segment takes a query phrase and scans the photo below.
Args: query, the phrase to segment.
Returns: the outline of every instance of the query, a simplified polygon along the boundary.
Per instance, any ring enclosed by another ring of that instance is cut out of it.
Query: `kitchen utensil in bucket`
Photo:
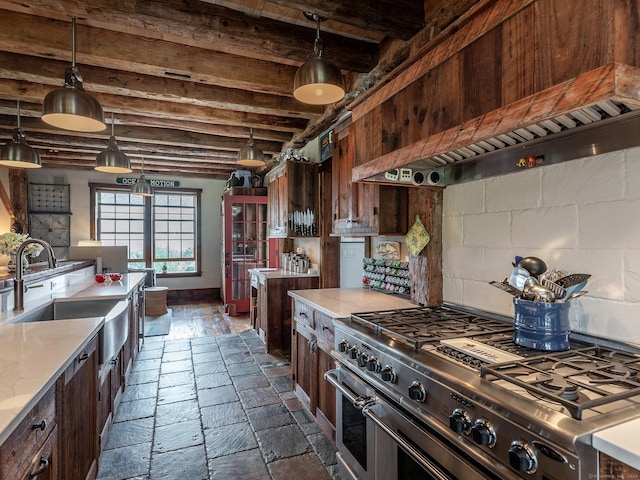
[[[538,350],[551,351],[561,351],[570,349],[569,338],[570,329],[569,314],[570,302],[537,302],[514,298],[515,313],[514,320],[514,335],[513,339],[516,344]]]

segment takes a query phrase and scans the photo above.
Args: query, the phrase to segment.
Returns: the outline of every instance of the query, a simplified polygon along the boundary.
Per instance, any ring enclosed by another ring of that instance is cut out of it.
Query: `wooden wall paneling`
[[[380,203],[379,192],[379,184],[359,183],[356,185],[358,192],[358,208],[356,217],[359,222],[368,223],[375,231],[379,226],[379,207]]]
[[[425,78],[423,77],[409,87],[408,94],[412,100],[412,104],[408,106],[406,133],[406,138],[420,138],[428,135],[429,122],[427,120],[428,113],[430,110],[433,99],[425,91]]]
[[[430,242],[417,257],[410,256],[409,263],[410,274],[412,281],[412,301],[418,304],[432,306],[439,304],[443,299],[442,258],[442,215],[443,189],[435,187],[409,188],[409,203],[408,214],[412,225],[417,213],[430,236]]]
[[[461,113],[464,95],[462,87],[467,80],[461,66],[461,55],[456,55],[447,62],[438,66],[428,77],[430,96],[429,95],[430,107],[427,116],[427,126],[425,130],[426,134],[418,138],[411,138],[409,142],[411,144],[418,140],[460,124],[463,117]]]
[[[535,43],[532,54],[536,55],[535,62],[536,68],[528,74],[535,75],[536,92],[542,90],[613,61],[613,49],[611,32],[613,28],[611,2],[603,2],[599,0],[583,0],[579,2],[558,2],[554,0],[538,0],[534,6],[534,21]]]
[[[378,106],[368,115],[360,121],[354,124],[355,145],[354,160],[354,167],[369,162],[371,159],[376,158],[382,154],[382,149],[383,141],[381,125],[382,121],[382,107]]]
[[[630,32],[636,32],[640,23],[640,3],[635,0],[616,0],[612,2],[614,27],[613,31],[614,37],[614,57],[615,61],[632,65],[640,65],[640,49],[638,49],[637,35]]]
[[[333,161],[330,159],[319,165],[320,214],[319,224],[320,244],[320,281],[319,288],[334,288],[339,287],[340,279],[340,237],[331,236],[333,224],[332,211],[332,202],[334,201],[333,188]]]
[[[443,63],[493,28],[499,25],[507,18],[511,17],[536,0],[485,0],[471,16],[464,19],[463,23],[453,25],[441,35],[425,45],[421,49],[411,50],[415,54],[398,68],[396,76],[381,87],[357,100],[350,107],[353,112],[352,119],[355,121],[368,114],[389,98],[394,96],[408,85],[414,82],[438,65]]]
[[[414,187],[379,185],[379,233],[386,234],[406,234],[408,230],[408,205],[409,191],[414,189]]]
[[[405,145],[407,140],[405,134],[403,139],[403,129],[406,128],[404,115],[406,103],[413,100],[406,95],[406,91],[402,98],[391,99],[383,103],[382,108],[382,121],[380,125],[382,140],[382,154],[387,153]]]
[[[461,93],[461,119],[467,119],[474,118],[502,106],[502,58],[501,54],[502,48],[502,31],[500,25],[484,35],[461,52],[461,65],[460,77],[447,82],[451,89],[442,97],[454,99],[456,87]],[[453,62],[449,61],[442,67]],[[441,88],[447,88],[443,84]]]
[[[502,25],[500,30],[502,34],[501,49],[499,53],[502,58],[502,104],[505,105],[530,95],[536,91],[535,83],[535,76],[530,74],[534,69],[535,49],[534,8],[529,6],[516,15],[506,20]]]

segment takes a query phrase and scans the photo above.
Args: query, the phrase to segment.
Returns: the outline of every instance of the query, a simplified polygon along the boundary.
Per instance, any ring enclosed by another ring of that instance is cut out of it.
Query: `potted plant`
[[[0,234],[0,255],[8,255],[9,259],[7,263],[7,269],[10,271],[15,271],[17,264],[16,254],[21,244],[29,238],[29,235],[10,232]],[[28,262],[26,259],[27,256],[35,256],[39,255],[43,248],[41,245],[34,243],[29,245],[24,249],[23,268],[28,268]]]

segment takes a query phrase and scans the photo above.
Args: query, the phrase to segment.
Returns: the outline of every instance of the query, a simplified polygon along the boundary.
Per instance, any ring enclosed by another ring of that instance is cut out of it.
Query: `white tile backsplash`
[[[511,236],[512,246],[526,250],[537,249],[550,250],[561,248],[575,248],[577,244],[577,208],[572,205],[512,211]],[[530,254],[525,252],[521,256],[527,256]]]
[[[640,344],[640,210],[640,147],[554,165],[547,165],[526,171],[447,187],[444,192],[443,257],[444,300],[512,317],[513,309],[511,296],[488,284],[490,280],[501,280],[510,275],[514,255],[533,255],[544,259],[549,267],[563,269],[571,273],[590,273],[592,277],[587,285],[588,295],[572,301],[570,312],[572,329],[586,333]]]
[[[511,245],[510,240],[510,221],[511,217],[509,212],[497,212],[495,213],[487,213],[464,215],[463,220],[463,227],[464,231],[463,242],[464,247],[471,248],[481,246],[503,247],[507,248]]]

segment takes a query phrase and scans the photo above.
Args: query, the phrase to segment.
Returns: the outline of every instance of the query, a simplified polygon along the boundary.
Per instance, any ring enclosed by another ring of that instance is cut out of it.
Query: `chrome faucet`
[[[14,310],[24,310],[24,295],[25,289],[23,277],[23,270],[22,266],[23,252],[28,245],[36,243],[44,247],[44,251],[47,253],[48,265],[51,269],[56,268],[57,262],[54,252],[50,244],[43,240],[34,238],[29,238],[20,245],[16,254],[16,275],[14,281]]]

